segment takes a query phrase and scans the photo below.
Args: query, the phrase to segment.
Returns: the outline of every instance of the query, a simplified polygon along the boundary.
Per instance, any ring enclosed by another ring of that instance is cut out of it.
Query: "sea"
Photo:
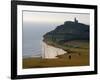
[[[43,35],[50,31],[54,30],[58,25],[61,25],[58,23],[33,23],[25,22],[23,23],[22,32],[22,54],[23,58],[37,57],[41,57],[42,55],[42,45]]]

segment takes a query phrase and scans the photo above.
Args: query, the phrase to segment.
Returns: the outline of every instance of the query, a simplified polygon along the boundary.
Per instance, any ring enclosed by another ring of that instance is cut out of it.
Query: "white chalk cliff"
[[[62,49],[54,47],[54,46],[49,45],[44,42],[42,44],[42,58],[49,58],[47,59],[57,58],[57,55],[61,55],[67,53],[67,52]]]

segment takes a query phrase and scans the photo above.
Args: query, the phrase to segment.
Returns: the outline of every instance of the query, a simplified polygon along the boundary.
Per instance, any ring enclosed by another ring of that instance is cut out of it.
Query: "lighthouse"
[[[78,23],[78,21],[75,16],[74,21],[76,23]]]

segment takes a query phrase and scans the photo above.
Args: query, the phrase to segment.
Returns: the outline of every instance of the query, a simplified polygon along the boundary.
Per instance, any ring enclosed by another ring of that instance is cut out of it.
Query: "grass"
[[[89,43],[88,42],[80,41],[71,41],[64,44],[66,45],[62,47],[65,48],[68,53],[66,53],[62,55],[56,56],[59,58],[55,59],[42,59],[41,57],[35,58],[36,57],[30,58],[24,58],[23,60],[23,64],[22,62],[23,66],[24,69],[29,68],[38,68],[53,67],[57,67],[72,66],[82,66],[89,65]],[[78,46],[73,46],[76,45]]]

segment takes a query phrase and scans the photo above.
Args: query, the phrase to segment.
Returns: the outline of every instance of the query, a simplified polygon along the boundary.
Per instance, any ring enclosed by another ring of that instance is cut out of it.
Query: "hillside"
[[[45,34],[43,37],[44,38],[43,41],[50,45],[52,45],[56,47],[59,47],[65,49],[63,47],[66,42],[76,40],[81,40],[79,41],[83,40],[88,42],[89,40],[89,25],[84,24],[82,23],[78,23],[78,21],[73,22],[71,21],[67,21],[65,22],[64,23],[64,24],[58,26],[53,30]]]

